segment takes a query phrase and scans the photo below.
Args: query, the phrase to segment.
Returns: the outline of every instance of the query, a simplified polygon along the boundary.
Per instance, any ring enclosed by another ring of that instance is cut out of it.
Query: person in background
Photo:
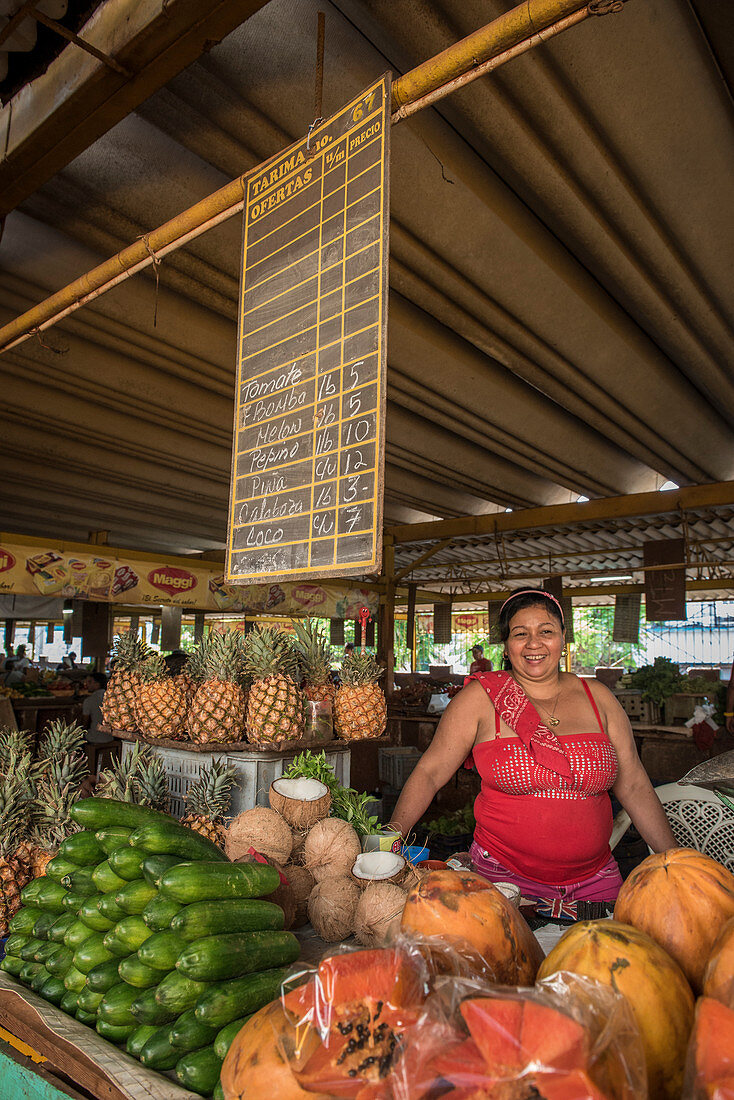
[[[15,669],[18,671],[22,671],[27,668],[31,667],[31,662],[26,653],[27,648],[26,645],[19,645],[16,650],[14,661],[15,661]]]
[[[475,674],[446,708],[432,741],[404,785],[389,826],[405,837],[462,763],[475,762],[483,784],[475,805],[476,828],[470,854],[474,869],[489,880],[516,883],[525,897],[552,904],[614,901],[623,881],[610,849],[613,817],[608,791],[612,790],[646,843],[657,852],[677,846],[665,812],[640,761],[627,715],[611,692],[601,682],[583,680],[559,669],[565,642],[564,612],[556,599],[544,590],[527,589],[514,592],[500,608],[499,623],[504,649],[504,671]]]
[[[344,658],[348,658],[352,656],[354,652],[354,643],[345,643],[344,650],[343,654]]]
[[[84,689],[89,692],[82,704],[82,714],[88,722],[87,740],[91,742],[100,743],[111,740],[109,734],[100,731],[99,727],[101,720],[101,707],[107,683],[107,677],[104,673],[92,672],[84,680]]]
[[[17,668],[15,660],[11,658],[5,662],[5,670],[3,674],[2,681],[3,686],[11,686],[23,682],[25,678],[24,671]]]
[[[477,673],[492,671],[492,665],[490,661],[484,657],[484,650],[483,646],[478,644],[472,648],[472,662],[469,671],[469,675],[473,675]]]

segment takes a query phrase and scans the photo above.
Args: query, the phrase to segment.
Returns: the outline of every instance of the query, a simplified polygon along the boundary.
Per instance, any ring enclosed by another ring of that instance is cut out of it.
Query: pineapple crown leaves
[[[368,652],[362,652],[355,649],[352,654],[344,658],[341,668],[340,676],[343,685],[355,687],[377,682],[383,674],[384,670],[378,665],[374,655]]]
[[[294,645],[304,678],[308,684],[320,685],[329,681],[332,661],[331,647],[327,642],[323,631],[315,620],[307,618],[303,620],[292,620],[295,638]]]
[[[150,683],[164,679],[169,677],[169,671],[163,655],[157,652],[151,652],[139,669],[140,676],[143,683]]]
[[[5,855],[14,849],[21,840],[29,836],[29,829],[31,817],[31,808],[37,781],[37,768],[29,752],[19,754],[11,753],[12,765],[7,774],[0,778],[0,854]]]
[[[97,792],[99,796],[127,802],[150,806],[157,809],[165,809],[169,796],[168,784],[163,761],[148,745],[137,741],[123,760],[115,760],[111,767],[101,772]]]
[[[135,633],[130,632],[116,636],[113,651],[115,663],[114,671],[130,671],[137,670],[142,663],[150,656],[151,651],[146,642]]]
[[[190,787],[185,796],[186,810],[190,813],[208,818],[216,823],[227,814],[230,807],[232,790],[237,782],[237,770],[222,761],[213,760],[211,764],[201,775],[198,781]]]
[[[60,781],[52,774],[45,774],[39,778],[32,807],[32,836],[42,847],[49,848],[56,847],[61,841],[81,828],[71,818],[71,809],[80,797],[81,783],[87,774],[86,761],[82,761],[82,768],[67,778]]]
[[[62,797],[61,792],[67,790],[66,798],[77,797],[82,784],[88,773],[87,759],[84,750],[86,742],[84,729],[76,724],[57,720],[48,725],[41,740],[39,748],[39,766],[44,788],[43,797],[54,796]]]
[[[245,655],[243,638],[236,630],[228,630],[223,632],[212,631],[201,645],[195,664],[197,679],[201,682],[211,679],[217,679],[241,685],[245,677]]]
[[[298,659],[291,637],[275,627],[262,627],[258,626],[245,637],[245,669],[256,681],[271,676],[287,676],[295,682],[299,682]]]
[[[0,728],[0,773],[6,772],[11,755],[18,756],[26,752],[30,753],[33,735],[30,731],[12,729],[8,726]]]

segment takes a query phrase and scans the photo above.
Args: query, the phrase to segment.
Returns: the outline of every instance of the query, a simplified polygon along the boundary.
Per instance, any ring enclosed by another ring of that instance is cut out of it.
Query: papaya
[[[707,997],[712,997],[720,1001],[728,1007],[734,1010],[734,918],[732,918],[723,927],[718,937],[714,943],[707,963],[703,981],[703,994]]]
[[[276,1097],[280,1100],[328,1100],[328,1094],[304,1090],[293,1072],[305,1065],[321,1045],[319,1034],[315,1028],[306,1023],[298,1030],[298,1045],[289,1061],[283,1058],[282,1048],[293,1050],[293,1025],[279,1000],[274,1000],[251,1016],[232,1041],[221,1069],[221,1083],[224,1096],[229,1100],[241,1097]]]
[[[703,996],[697,1004],[686,1069],[686,1097],[709,1097],[713,1100],[734,1100],[734,1011],[713,998]]]

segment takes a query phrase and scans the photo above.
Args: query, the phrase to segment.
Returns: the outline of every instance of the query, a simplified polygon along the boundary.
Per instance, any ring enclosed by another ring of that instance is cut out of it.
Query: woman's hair
[[[520,589],[510,595],[500,608],[498,624],[500,637],[503,644],[507,641],[510,631],[510,620],[520,611],[531,606],[542,606],[556,619],[562,631],[566,629],[562,610],[557,600],[550,594],[541,589]],[[511,667],[509,659],[503,658],[503,668],[507,670]]]

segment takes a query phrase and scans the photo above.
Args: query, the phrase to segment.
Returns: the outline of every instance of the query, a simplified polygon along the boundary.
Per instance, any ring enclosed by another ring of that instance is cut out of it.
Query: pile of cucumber
[[[169,816],[142,806],[92,797],[77,803],[71,813],[84,830],[66,838],[43,877],[33,880],[21,893],[23,908],[12,918],[2,969],[151,1068],[174,1072],[181,1085],[203,1096],[221,1097],[220,1068],[230,1044],[247,1018],[277,996],[288,965],[299,957],[298,940],[283,928],[283,909],[263,899],[280,885],[278,872],[267,864],[231,864],[218,847]]]

